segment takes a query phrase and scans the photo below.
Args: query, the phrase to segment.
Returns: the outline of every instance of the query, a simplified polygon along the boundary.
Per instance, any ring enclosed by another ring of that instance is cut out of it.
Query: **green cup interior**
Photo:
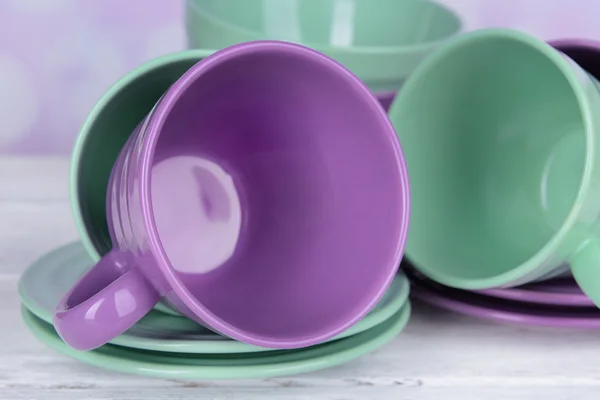
[[[455,14],[446,8],[432,1],[418,0],[292,0],[188,0],[192,12],[199,12],[228,25],[233,32],[237,31],[242,36],[249,36],[265,39],[282,40],[305,44],[311,46],[327,45],[339,47],[364,47],[387,48],[402,47],[437,41],[454,34],[461,29],[461,22]]]
[[[97,257],[109,251],[112,247],[106,217],[106,198],[108,182],[113,165],[126,141],[136,126],[148,113],[169,87],[193,65],[206,56],[208,52],[190,51],[160,58],[152,61],[131,72],[111,88],[100,100],[89,115],[80,132],[74,148],[71,166],[71,198],[75,219],[80,235],[88,253]]]
[[[583,178],[586,159],[586,126],[572,68],[562,55],[544,43],[523,34],[500,30],[489,30],[462,36],[430,57],[408,81],[393,104],[390,113],[404,151],[411,180],[411,227],[405,253],[421,271],[443,284],[470,289],[504,285],[538,267],[541,261],[548,262],[552,257],[551,243],[560,233],[576,201]]]

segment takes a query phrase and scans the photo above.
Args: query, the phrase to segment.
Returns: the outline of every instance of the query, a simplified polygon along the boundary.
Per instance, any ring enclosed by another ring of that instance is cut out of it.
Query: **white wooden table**
[[[29,263],[47,251],[77,238],[67,199],[68,160],[62,159],[9,159],[0,156],[0,399],[129,399],[226,399],[263,400],[267,399],[354,400],[404,399],[477,400],[550,400],[561,399],[594,400],[600,396],[600,331],[579,331],[533,329],[489,323],[416,304],[409,325],[401,335],[380,350],[348,364],[320,372],[283,378],[246,381],[193,382],[153,379],[104,371],[57,354],[36,341],[20,319],[20,309],[16,286],[19,275]]]

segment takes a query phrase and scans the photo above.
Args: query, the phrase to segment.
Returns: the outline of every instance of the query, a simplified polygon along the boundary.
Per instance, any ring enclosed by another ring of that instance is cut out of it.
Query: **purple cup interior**
[[[202,73],[187,72],[176,97],[160,130],[152,160],[151,203],[158,236],[177,279],[214,320],[208,323],[226,334],[234,330],[242,337],[296,341],[328,338],[344,330],[364,316],[374,306],[392,280],[403,250],[408,218],[408,188],[404,162],[393,128],[376,100],[354,76],[324,56],[305,50],[282,51],[274,46],[259,47],[228,58],[219,53],[202,61]]]

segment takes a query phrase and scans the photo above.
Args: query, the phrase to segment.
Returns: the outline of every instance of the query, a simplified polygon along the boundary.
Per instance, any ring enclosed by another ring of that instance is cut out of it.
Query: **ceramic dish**
[[[375,96],[378,100],[383,108],[387,111],[390,107],[395,97],[396,93],[395,91],[390,91],[388,92],[381,92],[375,93]]]
[[[190,353],[241,353],[276,350],[258,347],[232,340],[215,333],[188,319],[154,310],[148,314],[139,322],[122,335],[113,340],[111,344],[141,349],[167,352]],[[42,257],[28,268],[19,281],[19,294],[24,305],[35,315],[47,323],[51,323],[54,310],[60,299],[78,278],[92,266],[93,262],[80,243],[74,243],[58,249]],[[367,316],[354,326],[337,337],[338,339],[360,333],[385,321],[397,312],[407,301],[409,290],[408,280],[401,272],[396,277],[381,301]]]
[[[498,298],[512,300],[527,303],[544,304],[562,306],[587,307],[595,307],[592,301],[582,292],[573,279],[565,279],[567,278],[529,284],[520,287],[501,289],[490,289],[475,292],[483,295]]]
[[[522,325],[564,328],[593,329],[600,329],[600,310],[587,308],[561,307],[538,304],[529,304],[491,297],[467,291],[449,288],[421,278],[411,276],[412,284],[411,294],[415,298],[440,308],[466,315],[479,318]]]
[[[472,292],[486,296],[516,301],[526,303],[541,304],[561,306],[586,307],[592,307],[596,308],[593,303],[581,290],[567,270],[567,273],[563,273],[558,277],[510,288],[496,288],[481,290],[475,290]],[[405,258],[402,263],[402,269],[412,276],[427,280],[414,266],[412,263]]]
[[[259,40],[280,40],[302,44],[332,57],[352,71],[374,91],[398,90],[403,82],[432,51],[463,30],[461,18],[453,11],[435,1],[361,0],[311,0],[293,1],[271,0],[186,0],[185,27],[189,47],[201,49],[212,48],[220,49],[238,43]]]
[[[78,351],[69,347],[60,339],[51,325],[41,320],[23,307],[22,314],[24,321],[35,337],[47,346],[58,352],[88,364],[123,373],[130,373],[161,378],[206,380],[225,379],[246,379],[282,376],[309,372],[331,367],[344,363],[375,350],[388,342],[402,331],[409,319],[411,305],[407,303],[403,308],[386,321],[373,328],[353,336],[308,348],[295,350],[248,354],[202,355],[163,353],[125,348],[108,344],[92,351]]]

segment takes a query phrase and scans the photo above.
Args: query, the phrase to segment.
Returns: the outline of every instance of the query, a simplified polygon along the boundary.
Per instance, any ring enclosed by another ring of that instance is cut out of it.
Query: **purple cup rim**
[[[242,43],[218,51],[207,57],[188,70],[165,94],[162,100],[156,106],[149,119],[145,138],[141,145],[138,184],[142,214],[148,233],[148,246],[161,271],[171,288],[188,308],[203,321],[222,334],[247,343],[264,347],[293,348],[307,346],[322,342],[346,330],[360,320],[379,301],[394,278],[404,252],[409,223],[410,198],[408,173],[405,158],[394,128],[387,115],[367,86],[349,70],[328,56],[304,46],[287,42],[266,40]],[[168,115],[184,92],[199,78],[208,71],[224,62],[257,51],[283,51],[301,56],[332,70],[336,70],[365,100],[370,112],[377,116],[380,130],[388,139],[388,144],[394,151],[396,167],[399,174],[399,187],[402,198],[400,214],[402,218],[398,223],[400,228],[396,250],[390,264],[388,275],[378,292],[361,312],[335,329],[315,337],[293,340],[275,340],[271,338],[257,338],[249,335],[214,314],[206,307],[198,303],[192,293],[176,276],[168,261],[165,250],[161,245],[152,211],[150,172],[156,146],[161,131]]]

